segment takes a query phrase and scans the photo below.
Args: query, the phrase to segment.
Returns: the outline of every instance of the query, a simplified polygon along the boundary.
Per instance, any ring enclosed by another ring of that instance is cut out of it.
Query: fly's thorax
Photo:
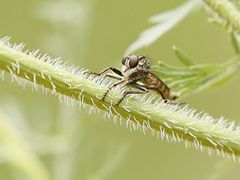
[[[137,71],[145,72],[146,73],[150,72],[151,69],[149,60],[147,59],[142,59],[144,60],[140,60],[136,68],[139,70]]]
[[[149,73],[143,70],[138,69],[138,67],[134,67],[136,68],[129,69],[123,73],[124,77],[130,80],[139,80],[145,78],[147,75]]]

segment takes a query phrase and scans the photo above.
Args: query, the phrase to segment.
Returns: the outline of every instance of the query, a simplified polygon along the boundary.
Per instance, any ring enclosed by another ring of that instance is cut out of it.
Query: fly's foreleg
[[[143,86],[144,85],[140,85],[136,83],[133,84],[129,83],[127,84],[130,85],[130,86],[140,90],[142,91],[138,91],[126,90],[123,95],[121,99],[115,104],[115,106],[119,106],[119,105],[124,99],[127,95],[132,94],[144,94],[148,92],[148,89]]]
[[[120,77],[119,77],[109,74],[106,75],[106,76],[114,79],[121,80],[123,79]]]
[[[103,70],[98,73],[93,73],[91,74],[99,75],[99,76],[105,73],[110,70],[111,71],[116,74],[120,76],[123,76],[122,72],[119,70],[113,67],[109,67]]]

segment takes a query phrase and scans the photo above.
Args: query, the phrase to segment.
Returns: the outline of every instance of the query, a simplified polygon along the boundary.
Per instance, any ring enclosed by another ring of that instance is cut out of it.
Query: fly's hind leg
[[[182,105],[187,103],[180,103],[172,102],[172,101],[177,99],[178,97],[177,95],[171,94],[170,89],[166,89],[166,88],[162,91],[160,91],[158,87],[154,85],[143,85],[141,86],[149,90],[154,90],[161,95],[162,98],[165,104],[166,103],[176,105],[174,104]]]
[[[143,85],[144,87],[150,90],[154,90],[155,91],[159,94],[160,94],[165,103],[169,102],[170,101],[174,100],[178,97],[174,95],[170,92],[170,89],[166,86],[162,86],[160,89],[159,86],[153,85]]]

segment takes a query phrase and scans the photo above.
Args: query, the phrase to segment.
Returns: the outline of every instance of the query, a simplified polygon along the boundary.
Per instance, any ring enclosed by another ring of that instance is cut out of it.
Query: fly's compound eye
[[[134,68],[135,67],[138,65],[138,57],[135,55],[130,55],[129,58],[129,64],[130,68]]]

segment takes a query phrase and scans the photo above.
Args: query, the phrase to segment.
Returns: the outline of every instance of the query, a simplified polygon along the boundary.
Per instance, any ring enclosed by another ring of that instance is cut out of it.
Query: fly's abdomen
[[[161,95],[163,99],[172,100],[176,99],[178,97],[172,93],[170,89],[163,81],[153,74],[151,73],[149,73],[147,77],[145,79],[145,83],[148,84],[149,87],[157,92]]]
[[[155,89],[159,94],[160,92],[160,94],[163,98],[164,99],[173,100],[177,98],[177,96],[172,93],[169,87],[160,80],[157,84],[157,89]]]

